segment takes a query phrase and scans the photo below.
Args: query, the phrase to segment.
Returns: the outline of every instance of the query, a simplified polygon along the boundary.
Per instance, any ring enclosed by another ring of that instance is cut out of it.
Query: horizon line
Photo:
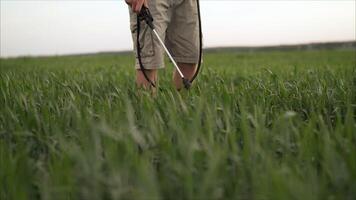
[[[298,43],[290,43],[270,45],[240,45],[242,46],[237,45],[231,46],[227,45],[223,46],[215,46],[203,47],[204,50],[227,49],[231,49],[236,48],[247,49],[252,48],[250,49],[268,48],[289,47],[306,46],[310,45],[335,44],[349,43],[350,44],[355,43],[356,46],[356,39],[354,40],[344,40],[326,41]],[[75,56],[86,55],[105,54],[116,53],[118,54],[133,53],[133,49],[124,49],[122,50],[113,50],[90,52],[74,53],[52,54],[30,54],[24,55],[8,56],[4,56],[0,55],[0,59],[6,59],[27,58],[31,58],[52,57],[56,57]]]

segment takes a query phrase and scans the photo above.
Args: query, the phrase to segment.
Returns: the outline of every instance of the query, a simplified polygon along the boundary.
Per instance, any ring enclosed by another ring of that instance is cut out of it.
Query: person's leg
[[[143,73],[140,69],[137,69],[136,72],[136,83],[139,88],[141,88],[148,89],[152,87],[151,83],[146,79]],[[145,70],[145,72],[149,79],[150,80],[155,84],[156,84],[157,80],[157,70],[155,69],[151,69],[153,70]]]
[[[168,48],[171,52],[174,59],[177,63],[185,78],[190,79],[193,77],[197,68],[195,64],[199,62],[199,26],[197,12],[197,7],[196,0],[188,0],[180,1],[176,0],[174,4],[173,9],[172,20],[167,29],[166,43]],[[175,71],[173,77],[173,81],[175,86],[179,91],[183,86],[182,79],[177,71]]]
[[[181,71],[185,77],[186,78],[190,80],[192,79],[197,69],[197,64],[179,63],[178,64],[178,65]],[[176,69],[173,74],[173,81],[175,86],[177,90],[179,90],[184,87],[183,84],[182,79],[180,75]]]
[[[151,30],[144,21],[140,21],[140,34],[139,38],[140,48],[140,55],[142,66],[145,70],[145,73],[152,82],[156,85],[157,79],[157,73],[158,69],[164,68],[164,52],[159,42],[156,37]],[[170,16],[168,11],[169,5],[169,0],[148,0],[148,6],[152,15],[154,19],[154,23],[156,30],[162,39],[164,40],[166,36],[166,32],[167,26],[170,20]],[[141,69],[140,63],[138,59],[137,48],[137,34],[138,28],[137,19],[137,15],[129,7],[130,13],[130,26],[134,47],[134,52],[136,57],[135,61],[136,75],[136,83],[139,88],[143,88],[155,90],[149,81],[147,81]]]

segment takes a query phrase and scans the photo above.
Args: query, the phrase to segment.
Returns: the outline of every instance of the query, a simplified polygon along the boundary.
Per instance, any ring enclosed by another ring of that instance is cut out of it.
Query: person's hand
[[[133,11],[134,12],[138,13],[140,12],[143,5],[146,7],[148,7],[147,1],[149,0],[125,0],[128,5],[130,5]]]

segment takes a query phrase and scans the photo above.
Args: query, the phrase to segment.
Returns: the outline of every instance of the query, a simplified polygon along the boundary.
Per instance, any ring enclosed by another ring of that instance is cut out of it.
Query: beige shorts
[[[154,24],[157,31],[169,50],[176,62],[181,63],[189,63],[194,64],[198,63],[199,57],[199,26],[197,5],[195,0],[149,0],[148,3],[150,11],[154,19]],[[164,68],[164,50],[156,37],[149,27],[142,21],[140,25],[140,35],[141,59],[145,69],[153,69]],[[136,69],[140,69],[137,57],[136,47],[137,19],[137,15],[130,10],[130,27],[132,35],[134,47],[134,51],[136,56]]]

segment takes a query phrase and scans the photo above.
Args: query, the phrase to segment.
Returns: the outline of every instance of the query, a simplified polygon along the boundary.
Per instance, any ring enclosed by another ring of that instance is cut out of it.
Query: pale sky
[[[123,0],[76,0],[44,0],[40,1],[26,0],[0,0],[0,23],[0,57],[31,55],[55,55],[77,53],[86,53],[102,51],[119,51],[132,49],[132,42],[129,27],[129,20],[128,9]],[[232,0],[228,1],[216,0],[201,0],[201,6],[203,23],[204,47],[227,46],[249,46],[272,45],[332,41],[355,40],[355,0],[335,0],[303,1],[299,0],[279,1],[272,1],[266,0],[254,1]]]

